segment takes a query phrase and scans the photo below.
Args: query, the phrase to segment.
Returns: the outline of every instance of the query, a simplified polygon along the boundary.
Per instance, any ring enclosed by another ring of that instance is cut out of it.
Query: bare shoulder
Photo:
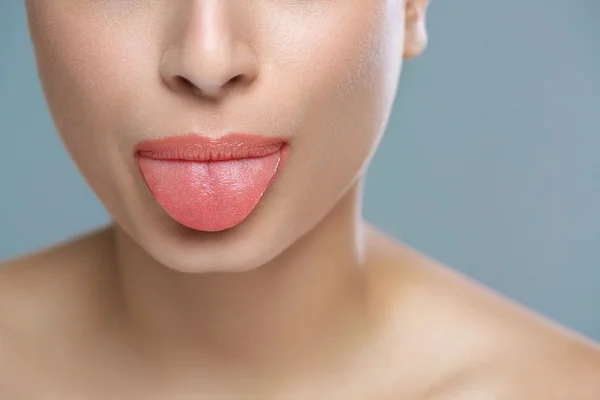
[[[11,327],[24,326],[41,321],[48,321],[55,315],[51,315],[54,305],[59,308],[65,308],[61,301],[68,298],[72,300],[90,288],[85,286],[90,274],[100,270],[99,266],[106,264],[111,254],[111,232],[109,227],[77,236],[53,246],[9,261],[0,265],[0,334],[10,331]]]
[[[68,296],[72,299],[81,289],[79,285],[85,282],[81,279],[89,272],[94,270],[110,256],[110,229],[102,229],[77,236],[53,246],[10,260],[0,265],[0,334],[9,331],[11,326],[24,326],[34,322],[48,320],[48,314],[55,300],[60,300]]]
[[[83,271],[103,261],[110,253],[111,229],[105,228],[74,237],[47,248],[25,255],[21,256],[0,264],[0,315],[8,311],[14,306],[25,303],[29,303],[28,299],[37,303],[41,296],[63,285],[71,283],[67,278],[76,276],[78,271]]]
[[[431,373],[423,381],[428,387],[420,398],[428,400],[483,400],[487,399],[510,400],[600,400],[600,346],[589,339],[520,305],[497,292],[393,239],[382,239],[379,246],[391,268],[386,268],[384,280],[389,292],[397,295],[398,315],[402,315],[404,327],[410,326],[410,336],[419,338],[417,343],[411,341],[412,345],[423,347],[421,354],[431,360],[428,369]],[[407,314],[413,320],[406,321]]]
[[[512,353],[491,357],[460,370],[444,379],[441,383],[427,391],[422,400],[477,400],[481,399],[514,400],[600,400],[600,354],[593,344],[562,337],[551,340],[543,339],[544,345],[535,350],[529,349],[522,351],[522,347],[518,343]],[[546,352],[539,351],[545,346]]]
[[[35,364],[37,359],[41,362],[42,353],[53,346],[47,340],[64,336],[68,321],[74,321],[73,316],[81,314],[86,302],[94,292],[95,280],[90,278],[94,272],[107,256],[108,230],[99,230],[76,237],[53,246],[9,261],[0,265],[0,394],[9,390],[6,382],[7,378],[14,383],[20,366],[28,367]]]

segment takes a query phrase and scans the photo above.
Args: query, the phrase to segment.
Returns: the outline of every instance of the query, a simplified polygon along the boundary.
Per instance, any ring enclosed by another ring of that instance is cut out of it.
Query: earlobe
[[[420,55],[426,48],[428,40],[426,25],[426,12],[429,4],[429,0],[406,0],[405,17],[405,28],[404,59],[411,59]]]

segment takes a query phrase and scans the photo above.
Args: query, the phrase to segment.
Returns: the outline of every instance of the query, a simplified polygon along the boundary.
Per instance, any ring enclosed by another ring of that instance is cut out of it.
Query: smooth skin
[[[600,398],[600,350],[596,344],[529,311],[379,231],[361,218],[364,173],[385,129],[404,60],[418,56],[428,43],[425,24],[428,0],[26,0],[28,20],[43,88],[56,127],[79,170],[113,217],[113,225],[12,261],[0,268],[0,398],[34,400],[172,399],[365,400],[403,399],[412,400],[596,400]],[[284,136],[290,140],[290,155],[284,169],[251,215],[239,225],[223,232],[201,233],[180,226],[166,215],[146,188],[131,152],[137,141],[193,132],[216,138],[233,131]]]

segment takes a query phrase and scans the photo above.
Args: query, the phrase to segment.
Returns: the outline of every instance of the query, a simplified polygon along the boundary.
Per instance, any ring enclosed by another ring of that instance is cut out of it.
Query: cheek
[[[374,152],[384,130],[393,101],[400,72],[402,55],[402,10],[385,1],[357,1],[355,7],[338,7],[329,14],[326,10],[314,19],[314,23],[301,24],[302,28],[291,37],[284,36],[279,45],[286,48],[279,68],[288,76],[284,81],[292,85],[302,100],[304,110],[302,132],[296,139],[298,158],[303,160],[304,168],[300,181],[306,179],[305,187],[318,187],[320,198],[337,196],[362,170]]]
[[[117,162],[118,150],[118,136],[127,113],[128,104],[134,104],[131,94],[143,92],[142,77],[154,73],[153,55],[158,53],[144,41],[128,41],[127,38],[134,38],[144,34],[142,25],[137,23],[136,18],[130,18],[128,26],[114,20],[109,23],[85,7],[67,6],[75,3],[67,1],[32,1],[29,10],[29,25],[35,51],[39,75],[52,118],[66,147],[86,178],[94,179],[95,175],[107,177],[107,163]],[[132,31],[138,34],[132,35],[127,33]]]
[[[130,184],[132,178],[124,167],[123,147],[119,143],[128,124],[129,108],[136,103],[135,93],[144,94],[144,79],[155,72],[156,65],[151,58],[159,52],[150,46],[150,41],[128,41],[127,38],[136,38],[144,34],[143,26],[131,17],[128,25],[113,20],[111,24],[89,11],[66,5],[76,3],[71,1],[32,1],[29,10],[29,24],[41,82],[51,115],[64,144],[84,178],[109,209],[120,214],[122,205],[135,187]],[[140,33],[133,36],[130,32]]]

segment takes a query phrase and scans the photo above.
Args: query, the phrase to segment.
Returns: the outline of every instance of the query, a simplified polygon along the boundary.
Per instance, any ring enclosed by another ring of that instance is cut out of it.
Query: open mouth
[[[233,227],[245,220],[255,208],[280,171],[288,148],[285,139],[245,134],[230,134],[217,140],[194,134],[188,134],[159,140],[144,141],[136,146],[135,155],[142,175],[151,193],[164,210],[172,219],[189,228],[200,231],[213,232],[222,231]]]

